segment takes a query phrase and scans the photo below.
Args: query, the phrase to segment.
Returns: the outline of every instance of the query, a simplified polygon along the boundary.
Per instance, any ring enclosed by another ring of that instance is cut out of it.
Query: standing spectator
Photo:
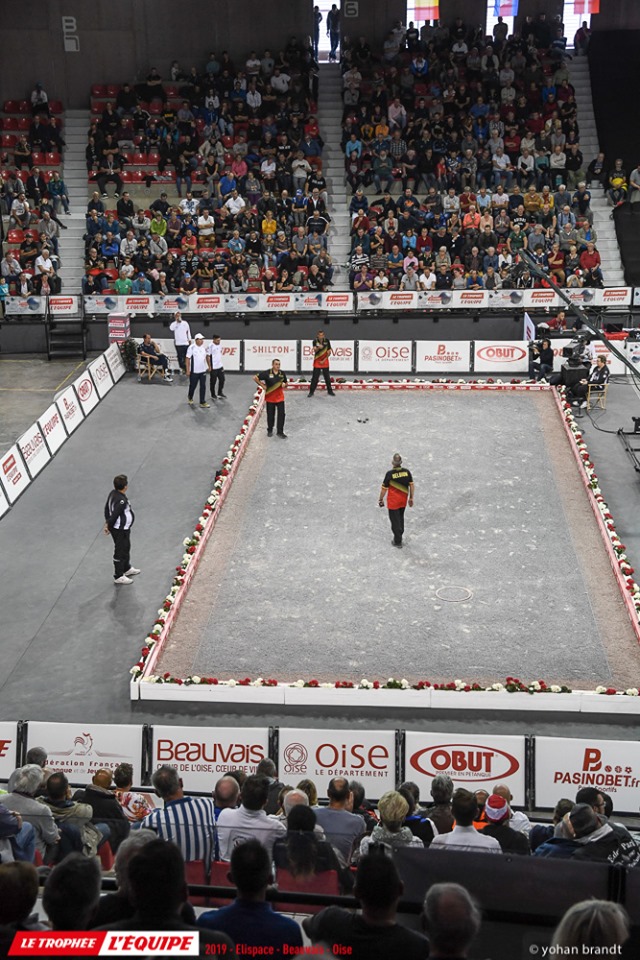
[[[182,318],[180,311],[176,311],[173,321],[170,325],[170,329],[173,333],[177,356],[181,374],[186,375],[186,366],[185,361],[188,348],[191,342],[191,334],[189,322]]]
[[[265,390],[265,396],[267,415],[267,436],[272,436],[277,413],[277,435],[283,439],[288,438],[284,432],[285,412],[284,389],[288,381],[286,374],[281,371],[281,363],[280,359],[274,359],[270,369],[254,376],[254,381]]]
[[[165,841],[171,840],[177,847],[186,861],[202,860],[208,865],[213,857],[215,837],[215,814],[214,803],[211,798],[185,796],[180,778],[176,769],[167,765],[162,765],[153,773],[152,782],[157,794],[164,802],[164,808],[153,810],[141,823],[141,827],[152,829]]]
[[[327,35],[330,39],[330,45],[329,62],[335,62],[337,59],[337,51],[340,41],[340,12],[335,2],[326,17],[327,31]]]
[[[207,408],[211,405],[206,401],[206,373],[211,370],[210,358],[204,345],[204,337],[200,333],[195,336],[194,341],[187,349],[185,360],[186,364],[186,374],[189,378],[188,404],[193,405],[193,398],[197,387],[199,386],[200,408]]]
[[[105,518],[104,535],[111,535],[114,542],[114,582],[118,584],[130,584],[133,576],[138,575],[141,571],[130,564],[130,533],[135,517],[126,493],[128,486],[128,478],[124,475],[119,475],[114,478],[113,484],[114,488],[108,496],[104,512]]]

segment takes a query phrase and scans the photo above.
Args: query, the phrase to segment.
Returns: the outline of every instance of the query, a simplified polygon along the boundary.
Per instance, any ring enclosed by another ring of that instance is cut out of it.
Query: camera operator
[[[590,386],[592,392],[600,393],[603,392],[610,379],[610,371],[606,361],[609,359],[603,356],[598,356],[595,365],[590,371],[587,378],[582,379],[570,387],[567,393],[567,399],[574,405],[578,406],[582,409],[587,408],[587,393]]]
[[[554,354],[549,338],[536,341],[530,342],[529,379],[536,380],[547,380],[553,370]]]
[[[562,365],[560,373],[550,374],[549,381],[552,385],[561,385],[566,387],[569,394],[574,386],[589,376],[589,363],[584,363],[582,359],[583,344],[577,341],[573,341],[569,346],[563,348],[563,355],[568,358]]]

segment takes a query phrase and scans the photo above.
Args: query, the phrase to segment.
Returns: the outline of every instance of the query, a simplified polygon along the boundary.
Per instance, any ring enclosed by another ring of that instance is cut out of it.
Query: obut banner
[[[583,787],[594,787],[611,795],[616,813],[638,814],[638,789],[640,785],[640,743],[633,741],[595,740],[546,737],[535,737],[534,743],[535,759],[535,806],[552,808],[563,797],[574,799],[578,790]]]
[[[6,781],[17,766],[17,723],[7,721],[5,722],[0,722],[0,781]]]
[[[212,792],[217,780],[232,770],[241,769],[248,775],[255,773],[258,763],[268,755],[268,728],[232,728],[184,727],[153,725],[152,771],[165,764],[175,767],[182,778],[185,789],[197,792]]]
[[[513,794],[514,805],[523,805],[525,801],[525,738],[514,736],[470,736],[466,734],[453,734],[406,732],[405,737],[405,777],[417,783],[424,796],[428,796],[433,779],[439,773],[450,775],[456,787],[464,787],[469,790],[484,789],[490,792],[497,783],[506,783]]]
[[[476,340],[474,346],[474,372],[519,373],[528,372],[529,356],[527,343],[523,341],[486,341]]]
[[[384,793],[395,788],[396,741],[394,731],[371,732],[336,730],[292,729],[280,728],[278,770],[281,781],[294,783],[304,778],[310,778],[315,782],[320,797],[325,796],[330,780],[335,777],[358,780],[362,782],[368,799],[377,799]]]
[[[130,763],[134,767],[133,784],[140,785],[142,776],[142,751],[143,729],[142,725],[51,723],[30,721],[28,725],[27,747],[41,746],[47,751],[48,765],[52,770],[63,772],[72,783],[88,783],[96,771],[103,768],[112,770],[122,762]]]

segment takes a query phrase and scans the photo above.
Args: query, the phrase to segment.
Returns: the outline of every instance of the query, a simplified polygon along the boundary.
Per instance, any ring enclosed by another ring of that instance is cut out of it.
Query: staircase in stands
[[[594,183],[591,186],[591,208],[594,216],[593,223],[597,236],[596,245],[601,257],[604,284],[609,287],[624,286],[624,273],[613,221],[610,217],[612,209],[598,184]],[[600,150],[599,146],[592,100],[590,76],[588,58],[575,56],[568,63],[570,82],[575,89],[576,100],[578,107],[578,121],[580,136],[580,148],[583,155],[585,172],[588,165]]]
[[[66,110],[64,118],[64,135],[66,143],[63,174],[69,197],[71,216],[61,218],[68,228],[60,234],[60,253],[61,263],[59,274],[62,281],[63,292],[69,295],[78,295],[82,293],[82,278],[84,274],[84,244],[83,237],[86,227],[86,211],[88,198],[85,154],[90,115],[88,110]]]
[[[318,113],[318,121],[324,144],[322,155],[323,165],[323,173],[326,178],[329,202],[328,211],[331,219],[328,248],[335,270],[333,278],[334,289],[347,290],[349,273],[348,266],[350,251],[350,223],[345,182],[344,158],[341,146],[343,104],[341,95],[342,89],[342,80],[339,64],[321,63],[320,67]]]

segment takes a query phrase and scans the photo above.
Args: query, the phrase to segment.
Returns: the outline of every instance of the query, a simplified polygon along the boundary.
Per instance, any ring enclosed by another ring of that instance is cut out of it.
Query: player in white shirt
[[[188,348],[191,342],[191,333],[189,323],[182,318],[180,311],[176,311],[173,322],[170,325],[170,329],[173,333],[175,346],[181,373],[185,375],[185,360]]]
[[[199,384],[200,398],[200,406],[207,409],[210,405],[206,400],[206,373],[211,370],[210,358],[204,343],[204,336],[199,332],[195,337],[195,342],[188,347],[186,355],[186,372],[190,379],[189,385],[188,402],[192,406],[196,388]]]
[[[210,392],[212,400],[219,398],[227,399],[224,392],[225,376],[222,358],[222,348],[219,334],[215,333],[212,338],[212,343],[208,346],[207,351],[210,363]],[[218,393],[216,398],[216,382],[218,385]]]

